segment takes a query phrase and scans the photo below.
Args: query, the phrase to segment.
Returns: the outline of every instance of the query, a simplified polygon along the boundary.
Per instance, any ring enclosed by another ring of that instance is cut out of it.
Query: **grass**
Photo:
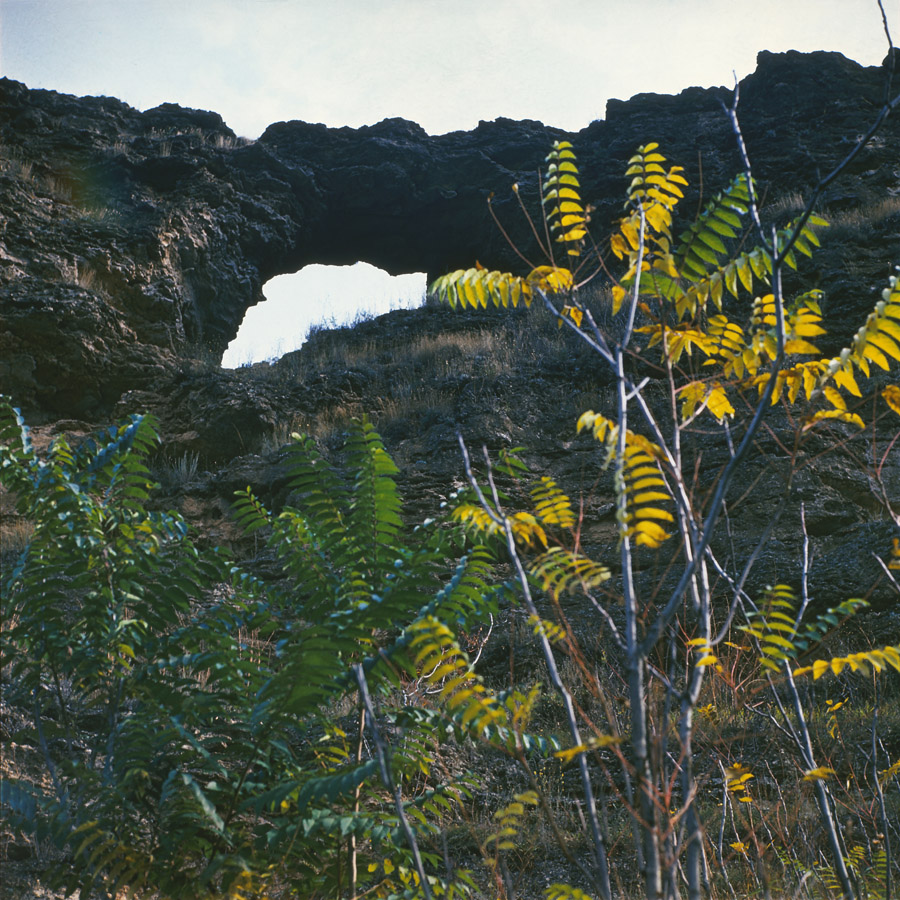
[[[66,264],[63,273],[64,279],[70,283],[81,287],[87,290],[93,290],[98,282],[97,272],[86,263],[78,260],[71,264]]]
[[[14,518],[4,516],[0,528],[0,571],[4,577],[18,559],[27,546],[33,533],[33,525],[26,520],[18,517]]]
[[[291,424],[325,441],[345,427],[351,418],[366,412],[385,437],[420,434],[440,421],[451,425],[462,413],[462,405],[495,405],[498,397],[525,390],[528,380],[548,379],[548,389],[556,390],[556,381],[577,373],[575,390],[568,380],[560,400],[573,414],[582,412],[594,395],[597,366],[594,356],[576,344],[544,310],[521,311],[511,314],[458,312],[443,308],[398,311],[338,329],[312,329],[308,341],[298,350],[269,365],[242,369],[247,376],[290,390],[307,387],[331,395],[312,412]],[[608,297],[595,294],[592,301],[598,318],[605,322]]]
[[[826,217],[830,222],[833,230],[862,231],[900,214],[900,196],[890,196],[857,208],[830,213],[826,213]]]
[[[162,490],[167,493],[175,493],[184,489],[197,480],[199,469],[199,453],[187,451],[180,455],[174,456],[160,455],[151,466],[151,476],[159,483]]]
[[[822,232],[823,237],[832,237],[836,235],[864,231],[900,214],[900,195],[893,195],[866,202],[854,208],[839,210],[824,210],[822,214],[831,226]],[[762,214],[765,221],[781,223],[798,215],[805,210],[805,200],[799,192],[788,192],[762,207]]]
[[[290,443],[292,434],[296,432],[305,433],[308,429],[308,424],[302,417],[296,416],[287,421],[279,423],[272,432],[263,436],[259,445],[258,452],[264,455],[278,452]]]
[[[18,154],[5,148],[0,148],[0,171],[9,175],[22,181],[28,182],[32,180],[33,166],[33,161],[21,158]]]
[[[805,207],[805,202],[802,196],[799,192],[794,191],[782,195],[763,207],[762,211],[767,220],[778,221],[795,216],[804,211]]]
[[[4,488],[0,488],[0,569],[3,578],[15,563],[30,541],[33,530],[33,524],[17,513],[15,495]]]

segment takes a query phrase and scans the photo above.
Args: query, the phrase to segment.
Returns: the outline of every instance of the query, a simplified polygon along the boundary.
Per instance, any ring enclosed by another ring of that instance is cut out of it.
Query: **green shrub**
[[[9,698],[31,713],[31,724],[15,740],[39,749],[48,777],[46,785],[6,779],[0,798],[11,825],[64,850],[59,880],[85,898],[113,896],[126,888],[138,896],[247,897],[286,892],[307,898],[373,889],[384,896],[427,873],[439,890],[449,890],[439,878],[437,860],[417,848],[416,835],[428,835],[466,788],[431,770],[434,746],[452,735],[454,722],[403,698],[397,686],[416,677],[408,646],[436,615],[458,630],[487,617],[494,606],[485,580],[490,560],[483,548],[471,547],[460,556],[455,531],[429,525],[410,530],[403,524],[392,462],[367,421],[354,424],[346,447],[347,481],[321,459],[310,439],[296,436],[290,452],[295,506],[272,516],[249,491],[241,493],[236,514],[248,530],[263,533],[284,570],[278,584],[262,584],[214,554],[198,553],[179,515],[146,511],[152,485],[145,460],[158,444],[152,418],[136,416],[77,448],[59,438],[43,457],[35,451],[20,415],[5,402],[0,410],[0,477],[34,527],[30,541],[3,579],[3,664],[10,672]],[[367,725],[380,753],[365,753],[360,686],[381,710]]]

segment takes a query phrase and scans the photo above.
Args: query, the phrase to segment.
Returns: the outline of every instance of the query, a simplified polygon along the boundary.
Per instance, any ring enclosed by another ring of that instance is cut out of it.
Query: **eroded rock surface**
[[[494,192],[494,208],[514,239],[529,248],[529,233],[508,188],[519,182],[523,198],[537,209],[537,168],[553,138],[570,138],[579,152],[584,197],[594,205],[597,236],[603,238],[621,209],[625,163],[638,144],[657,140],[672,162],[684,165],[693,189],[685,208],[725,185],[740,166],[722,104],[732,93],[722,88],[686,90],[677,96],[645,95],[609,103],[606,118],[570,135],[537,122],[500,119],[469,131],[431,137],[413,123],[394,118],[360,130],[292,122],[274,123],[256,142],[238,138],[217,114],[167,104],[142,113],[115,99],[60,95],[4,79],[0,81],[0,317],[0,387],[33,415],[107,415],[124,391],[144,389],[180,358],[207,354],[216,361],[236,333],[248,307],[261,301],[264,282],[312,263],[368,262],[395,274],[422,270],[435,274],[479,261],[494,268],[520,265],[492,220],[485,201]],[[802,194],[844,154],[874,118],[884,90],[884,69],[860,67],[837,53],[760,53],[757,71],[741,83],[741,119],[758,181],[769,199]],[[815,277],[819,286],[832,288],[829,309],[859,320],[884,284],[889,262],[900,258],[900,217],[888,212],[866,242],[832,254]],[[900,194],[900,119],[895,117],[824,197],[825,206],[837,210],[863,207]]]

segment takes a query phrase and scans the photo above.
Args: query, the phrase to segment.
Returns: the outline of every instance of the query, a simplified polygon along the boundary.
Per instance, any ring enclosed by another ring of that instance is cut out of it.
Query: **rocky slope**
[[[657,140],[672,161],[683,165],[692,187],[686,210],[727,183],[740,165],[722,105],[730,91],[692,88],[677,96],[644,95],[608,104],[607,117],[570,136],[534,122],[499,120],[466,132],[431,137],[413,123],[393,119],[358,130],[292,122],[274,124],[255,142],[238,139],[217,114],[167,105],[141,113],[112,98],[73,98],[1,80],[0,101],[0,387],[47,433],[83,433],[117,415],[149,410],[159,418],[166,443],[155,473],[211,541],[243,546],[227,513],[233,491],[251,482],[273,503],[285,499],[285,476],[277,453],[293,428],[310,431],[335,448],[347,416],[368,412],[398,458],[419,516],[432,513],[460,476],[456,427],[476,446],[527,445],[537,466],[555,473],[569,489],[590,491],[598,545],[614,541],[609,491],[592,490],[598,461],[591,443],[574,441],[573,424],[583,410],[610,401],[608,376],[596,360],[529,316],[475,315],[431,308],[395,313],[353,329],[323,334],[275,364],[225,372],[217,361],[267,279],[312,263],[367,261],[395,273],[426,270],[433,274],[480,260],[487,266],[517,265],[485,206],[488,192],[509,232],[527,248],[529,235],[508,188],[516,181],[527,204],[537,199],[536,167],[554,138],[570,138],[579,151],[583,196],[592,203],[599,239],[621,211],[626,161],[642,141]],[[758,69],[739,86],[742,125],[769,221],[783,221],[868,127],[884,97],[885,69],[861,67],[837,54],[760,53]],[[826,320],[835,346],[843,345],[873,307],[900,252],[900,120],[895,115],[827,192],[822,203],[835,224],[823,236],[824,249],[802,272],[803,285],[824,288]],[[890,528],[874,491],[864,452],[848,447],[805,468],[798,482],[818,554],[833,561],[816,573],[829,592],[879,580],[876,564],[848,573],[870,544],[887,545]],[[779,497],[778,436],[772,433],[769,459],[746,471],[746,485],[762,479],[746,500],[736,553],[751,547]],[[799,521],[788,521],[758,569],[760,579],[782,577],[776,562],[798,549]],[[887,490],[900,497],[900,464],[894,451],[882,469]],[[695,448],[707,464],[725,451],[700,437]],[[877,596],[891,597],[883,578]]]
[[[360,130],[292,122],[274,123],[256,142],[238,139],[216,113],[184,109],[170,103],[142,113],[112,98],[66,96],[3,79],[0,83],[0,290],[0,385],[33,415],[106,416],[127,389],[143,388],[184,357],[220,356],[269,278],[314,263],[369,262],[394,274],[423,270],[435,275],[479,260],[489,267],[519,265],[488,213],[485,198],[493,192],[496,210],[515,240],[527,249],[530,236],[509,190],[517,182],[527,203],[537,198],[536,168],[554,138],[569,138],[579,152],[584,197],[596,207],[597,237],[602,238],[621,207],[625,162],[638,144],[657,140],[671,160],[684,166],[693,188],[686,207],[723,186],[740,167],[722,105],[731,91],[693,88],[675,96],[639,95],[628,101],[609,101],[606,118],[570,135],[531,121],[496,120],[469,131],[431,137],[413,123],[394,118]],[[741,83],[740,114],[758,182],[766,198],[797,198],[837,161],[872,120],[884,92],[884,69],[861,67],[836,53],[763,53],[756,71]],[[837,248],[818,276],[839,313],[864,314],[888,272],[887,260],[900,258],[896,213],[877,222],[877,252],[869,235],[846,253]],[[829,210],[863,209],[900,193],[900,120],[895,116],[823,200]]]
[[[268,278],[314,263],[367,261],[395,273],[426,270],[434,274],[479,260],[490,267],[518,265],[486,210],[485,197],[494,191],[496,211],[517,241],[529,241],[508,188],[518,181],[525,202],[538,206],[536,169],[552,139],[568,137],[578,149],[584,196],[593,203],[599,240],[622,208],[625,163],[637,145],[655,139],[692,182],[685,209],[727,184],[739,165],[722,107],[730,91],[693,88],[676,97],[649,95],[609,103],[606,118],[571,136],[534,122],[499,120],[465,133],[429,137],[415,124],[394,119],[357,131],[296,122],[274,124],[255,143],[239,139],[216,114],[166,105],[143,113],[111,98],[73,98],[0,79],[0,389],[23,407],[40,443],[62,433],[78,438],[118,416],[142,410],[158,416],[165,442],[152,471],[162,485],[161,504],[178,507],[209,543],[228,546],[263,575],[272,562],[235,528],[229,511],[233,492],[249,484],[276,508],[289,495],[283,449],[291,430],[307,430],[337,460],[346,418],[368,412],[398,463],[412,523],[434,513],[463,480],[456,430],[475,448],[523,445],[533,469],[550,473],[584,507],[583,547],[615,567],[616,534],[612,490],[596,443],[574,431],[583,410],[613,408],[613,383],[599,361],[535,311],[464,313],[431,307],[389,314],[351,329],[322,332],[278,362],[228,372],[217,363]],[[869,445],[848,441],[840,427],[793,450],[791,424],[779,409],[772,410],[752,461],[745,466],[714,549],[724,563],[747,559],[780,503],[789,469],[796,466],[791,505],[758,559],[746,588],[752,592],[781,579],[797,583],[802,547],[801,500],[811,545],[810,593],[818,605],[830,605],[852,594],[867,595],[876,607],[862,626],[881,640],[900,640],[897,598],[872,555],[886,552],[895,530],[883,510]],[[760,54],[758,70],[741,83],[741,120],[769,221],[783,221],[869,125],[882,99],[885,71],[860,67],[836,54]],[[844,344],[868,313],[900,255],[900,121],[895,115],[822,200],[834,224],[823,236],[823,250],[802,271],[803,284],[825,290],[826,322],[836,344]],[[712,472],[727,458],[721,435],[699,427],[685,436],[685,450]],[[900,498],[900,453],[896,445],[883,459],[882,482],[890,499]],[[667,574],[652,553],[637,554],[638,579],[661,585]],[[504,638],[499,632],[480,665],[504,664]],[[666,393],[652,383],[647,396],[665,412]],[[883,429],[875,446],[883,454],[893,432]],[[0,512],[11,522],[9,497],[0,494]],[[16,882],[7,896],[25,896],[26,888]],[[584,610],[567,609],[575,623]]]

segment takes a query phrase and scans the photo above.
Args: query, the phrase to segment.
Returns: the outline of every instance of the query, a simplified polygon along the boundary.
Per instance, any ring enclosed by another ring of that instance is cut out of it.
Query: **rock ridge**
[[[112,97],[71,97],[0,78],[0,295],[0,388],[34,415],[106,416],[126,390],[139,389],[181,359],[204,354],[217,361],[269,279],[312,263],[347,264],[363,260],[395,274],[424,270],[432,275],[479,261],[492,268],[521,266],[486,209],[486,197],[494,193],[494,209],[513,239],[528,250],[530,236],[509,187],[517,181],[526,204],[538,208],[537,167],[553,139],[570,139],[578,150],[584,198],[594,205],[598,239],[602,238],[621,209],[625,163],[638,144],[657,140],[671,161],[685,166],[690,181],[708,197],[738,171],[738,158],[722,105],[732,94],[724,88],[690,88],[675,96],[648,94],[608,102],[606,116],[573,135],[534,121],[483,121],[472,131],[433,136],[414,123],[394,118],[354,130],[294,121],[274,123],[255,142],[239,138],[217,113],[187,109],[171,103],[141,112]],[[769,198],[804,193],[871,123],[884,91],[884,68],[861,66],[836,53],[791,53],[760,53],[756,71],[740,82],[742,124],[761,189]],[[833,209],[850,208],[900,194],[900,123],[895,116],[824,200]],[[856,275],[824,274],[843,313],[865,310],[887,274],[884,259],[900,259],[897,219],[888,219],[878,261],[855,255]],[[700,199],[695,187],[686,208]]]

